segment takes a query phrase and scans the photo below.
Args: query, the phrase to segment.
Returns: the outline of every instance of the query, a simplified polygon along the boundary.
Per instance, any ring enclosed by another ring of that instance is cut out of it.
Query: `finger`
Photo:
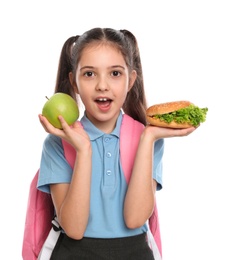
[[[58,117],[58,118],[61,124],[62,128],[65,132],[69,131],[70,126],[68,124],[65,120],[60,114]]]
[[[186,136],[192,133],[196,128],[195,127],[192,127],[183,129],[172,130],[175,132],[174,135],[175,136]]]
[[[45,124],[45,119],[42,115],[38,115],[39,119],[40,122],[45,131],[48,132],[48,131]]]
[[[56,135],[61,136],[62,134],[61,132],[63,131],[59,129],[54,127],[43,115],[39,115],[39,117],[40,121],[46,132]]]
[[[73,128],[83,128],[83,127],[80,121],[75,121],[72,125]]]

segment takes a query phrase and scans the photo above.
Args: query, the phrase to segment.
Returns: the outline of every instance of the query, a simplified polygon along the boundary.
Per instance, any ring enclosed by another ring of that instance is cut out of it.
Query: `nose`
[[[105,77],[99,77],[99,78],[96,85],[96,90],[99,91],[105,91],[109,90],[109,86],[107,81]]]

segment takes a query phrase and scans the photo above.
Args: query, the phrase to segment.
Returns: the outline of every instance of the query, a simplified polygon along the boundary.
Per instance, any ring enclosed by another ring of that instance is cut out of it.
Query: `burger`
[[[146,111],[146,116],[148,124],[161,127],[174,128],[183,128],[196,127],[200,125],[200,123],[205,122],[208,108],[200,108],[189,101],[172,101],[174,102],[169,102],[153,105],[149,107]]]

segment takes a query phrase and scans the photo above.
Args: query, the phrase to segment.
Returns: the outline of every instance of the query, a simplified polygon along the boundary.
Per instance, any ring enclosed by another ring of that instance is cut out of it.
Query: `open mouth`
[[[96,99],[95,102],[97,102],[99,106],[104,107],[108,107],[112,101],[111,99],[105,98],[98,98],[100,99]]]

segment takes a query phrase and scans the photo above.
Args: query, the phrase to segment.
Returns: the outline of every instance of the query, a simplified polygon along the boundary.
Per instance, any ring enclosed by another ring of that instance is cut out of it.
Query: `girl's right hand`
[[[56,136],[58,136],[63,139],[69,143],[75,148],[77,152],[79,152],[90,147],[90,140],[88,134],[84,130],[80,122],[77,121],[72,124],[74,125],[69,126],[62,116],[58,116],[62,126],[62,129],[55,128],[54,126],[49,123],[49,122],[43,115],[39,114],[39,119],[45,131]]]

